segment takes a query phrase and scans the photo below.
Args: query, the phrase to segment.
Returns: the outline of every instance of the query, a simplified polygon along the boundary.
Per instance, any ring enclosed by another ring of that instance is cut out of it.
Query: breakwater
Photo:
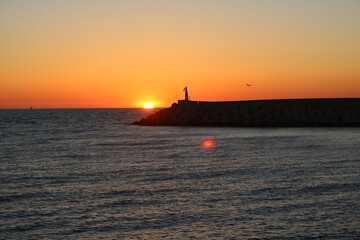
[[[338,98],[336,99],[292,99],[270,100],[241,101],[227,102],[180,101],[174,104],[169,108],[163,109],[140,120],[133,123],[135,125],[160,126],[226,126],[249,127],[360,127],[360,98]]]

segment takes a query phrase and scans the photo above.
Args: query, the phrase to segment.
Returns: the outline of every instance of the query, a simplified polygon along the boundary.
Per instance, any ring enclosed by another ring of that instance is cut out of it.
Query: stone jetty
[[[180,100],[169,108],[163,109],[140,120],[133,123],[135,125],[158,126],[218,126],[241,127],[360,127],[360,98],[334,98],[330,99],[291,99],[269,100],[242,101],[228,102],[212,102]]]

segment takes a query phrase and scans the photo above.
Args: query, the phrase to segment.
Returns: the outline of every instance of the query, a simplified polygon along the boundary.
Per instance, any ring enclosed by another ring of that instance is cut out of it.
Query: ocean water
[[[256,239],[360,239],[360,128],[249,128],[161,127],[132,126],[128,124],[149,113],[141,109],[80,109],[76,110],[0,110],[0,239]],[[201,141],[208,136],[215,138],[216,146],[205,152],[200,146]]]

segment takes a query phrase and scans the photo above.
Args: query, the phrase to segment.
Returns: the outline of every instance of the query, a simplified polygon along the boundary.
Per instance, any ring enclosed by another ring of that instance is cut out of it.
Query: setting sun
[[[153,105],[151,103],[146,103],[144,106],[144,108],[150,109],[148,108],[153,108]]]

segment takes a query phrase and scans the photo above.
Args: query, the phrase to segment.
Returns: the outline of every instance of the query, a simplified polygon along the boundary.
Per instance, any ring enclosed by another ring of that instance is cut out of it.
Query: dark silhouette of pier
[[[218,102],[194,101],[189,101],[186,87],[185,100],[180,100],[169,108],[161,110],[132,124],[138,125],[161,126],[226,126],[249,127],[360,127],[360,98],[339,98],[317,99],[287,99],[265,100]]]

